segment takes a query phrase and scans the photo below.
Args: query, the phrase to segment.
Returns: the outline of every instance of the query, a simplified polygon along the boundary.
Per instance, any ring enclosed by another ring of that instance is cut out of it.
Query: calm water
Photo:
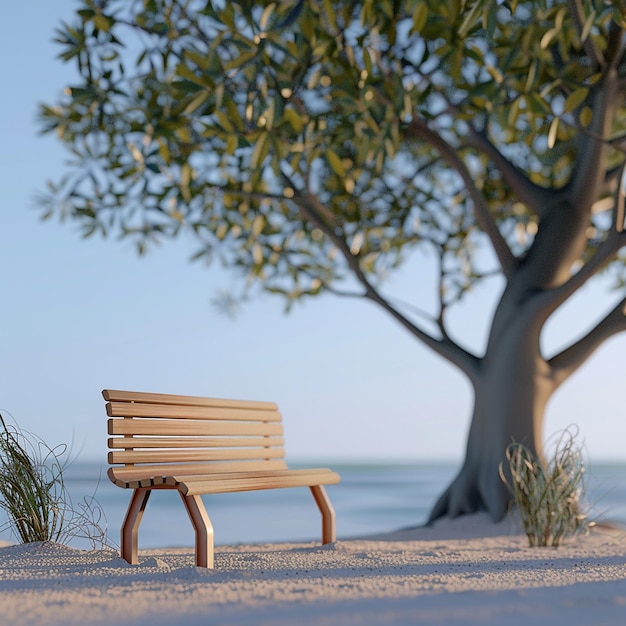
[[[313,463],[308,466],[330,466],[341,474],[342,483],[326,487],[337,513],[338,538],[342,539],[418,525],[424,523],[435,500],[455,474],[458,466],[448,463],[414,464],[378,464],[374,465]],[[257,492],[213,495],[203,497],[208,512],[214,526],[216,544],[253,543],[284,541],[317,540],[321,532],[320,516],[308,488],[270,490]],[[119,531],[131,492],[112,485],[106,476],[106,465],[75,462],[66,472],[67,487],[75,505],[94,493],[106,516],[109,535],[113,542],[119,543]],[[152,495],[142,522],[139,537],[140,547],[193,546],[194,539],[190,524],[177,493],[160,491]],[[593,519],[602,518],[626,524],[626,463],[587,465],[587,500]],[[0,539],[15,540],[8,531],[2,531]],[[89,547],[80,541],[74,541],[75,547]],[[0,516],[0,524],[6,520]]]

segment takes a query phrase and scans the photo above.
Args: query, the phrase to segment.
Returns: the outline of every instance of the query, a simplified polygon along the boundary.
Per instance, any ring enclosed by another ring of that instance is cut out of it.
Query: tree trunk
[[[617,71],[617,61],[623,54],[621,43],[612,62],[608,61],[603,77],[590,93],[589,101],[594,113],[589,132],[579,133],[578,157],[574,164],[569,183],[558,190],[554,189],[533,197],[533,187],[526,180],[526,200],[531,199],[530,207],[539,218],[538,229],[531,246],[523,257],[516,257],[514,265],[502,251],[503,245],[485,211],[476,215],[492,229],[485,229],[499,258],[508,282],[495,314],[485,355],[464,369],[472,381],[475,395],[475,404],[468,440],[465,461],[459,473],[434,507],[430,517],[431,521],[444,515],[456,516],[485,509],[494,521],[502,519],[512,496],[499,476],[500,463],[506,463],[506,449],[512,441],[523,443],[537,455],[542,456],[542,427],[546,404],[554,391],[605,337],[624,328],[624,305],[620,305],[583,340],[550,364],[541,355],[539,339],[546,318],[570,296],[557,291],[571,279],[573,265],[586,248],[592,207],[605,183],[608,142],[600,139],[611,137],[621,80]],[[615,226],[603,245],[611,249],[618,236],[620,245],[624,217],[619,208],[624,196],[616,197],[614,214]],[[523,192],[516,169],[506,168],[502,172]],[[600,254],[598,263],[592,273],[597,271],[609,259]],[[616,41],[622,41],[623,33],[614,28]]]
[[[433,508],[429,522],[445,515],[454,517],[483,510],[487,511],[494,521],[500,520],[506,513],[511,497],[510,492],[500,477],[500,464],[506,469],[506,448],[514,441],[523,443],[538,455],[542,455],[542,429],[545,407],[556,386],[549,366],[540,353],[539,338],[544,321],[533,306],[532,297],[518,298],[513,295],[513,290],[506,289],[494,317],[487,349],[479,364],[477,373],[473,378],[475,404],[467,443],[466,456],[461,470]]]

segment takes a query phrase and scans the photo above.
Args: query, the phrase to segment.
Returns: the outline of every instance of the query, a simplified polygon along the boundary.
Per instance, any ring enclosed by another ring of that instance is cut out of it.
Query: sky
[[[139,259],[129,242],[80,237],[72,223],[41,222],[35,199],[47,180],[57,180],[63,175],[68,154],[54,137],[37,135],[37,103],[53,103],[66,85],[72,84],[73,68],[62,64],[52,42],[55,26],[71,17],[75,3],[69,0],[23,0],[5,3],[0,28],[0,64],[3,86],[0,101],[0,276],[2,311],[0,327],[0,412],[53,445],[67,443],[77,459],[106,461],[106,418],[100,390],[111,388],[270,401],[279,403],[285,423],[288,460],[429,462],[435,460],[462,461],[472,405],[471,387],[460,373],[428,350],[373,304],[324,296],[295,307],[287,316],[282,300],[268,295],[249,302],[235,320],[221,315],[210,303],[217,293],[239,279],[219,266],[208,267],[188,261],[194,250],[188,241],[169,241]],[[556,393],[547,410],[545,436],[576,423],[590,461],[626,460],[626,429],[624,389],[626,334],[610,340]],[[542,342],[548,354],[584,332],[617,298],[602,285],[585,289],[548,323]],[[471,300],[450,316],[455,335],[469,347],[480,350],[501,283],[495,280],[470,295]],[[434,296],[426,259],[419,257],[390,282],[389,289],[406,300],[425,306]]]

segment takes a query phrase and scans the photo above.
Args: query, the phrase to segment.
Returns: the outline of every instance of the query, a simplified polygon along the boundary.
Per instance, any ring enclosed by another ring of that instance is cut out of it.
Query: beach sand
[[[313,543],[217,546],[215,570],[195,568],[192,548],[141,550],[139,566],[128,565],[114,550],[82,551],[55,544],[8,545],[0,548],[0,622],[1,626],[99,625],[172,625],[321,626],[430,624],[435,625],[499,624],[515,625],[622,626],[626,623],[626,529],[598,528],[586,535],[572,538],[559,548],[527,548],[527,541],[510,519],[496,526],[481,514],[452,520],[443,520],[431,527],[406,530],[367,538],[341,541],[325,546]]]

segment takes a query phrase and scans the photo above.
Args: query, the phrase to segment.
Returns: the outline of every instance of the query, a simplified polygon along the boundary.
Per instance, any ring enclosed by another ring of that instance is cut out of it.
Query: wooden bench
[[[157,489],[174,489],[179,492],[195,531],[196,566],[213,568],[213,529],[200,495],[289,487],[309,487],[322,516],[322,543],[335,542],[336,531],[334,511],[323,485],[339,483],[339,475],[328,469],[288,469],[285,460],[282,419],[276,404],[272,403],[110,390],[103,390],[108,419],[109,447],[109,479],[118,486],[134,490],[121,531],[121,555],[129,563],[138,564],[138,528],[151,491]]]

